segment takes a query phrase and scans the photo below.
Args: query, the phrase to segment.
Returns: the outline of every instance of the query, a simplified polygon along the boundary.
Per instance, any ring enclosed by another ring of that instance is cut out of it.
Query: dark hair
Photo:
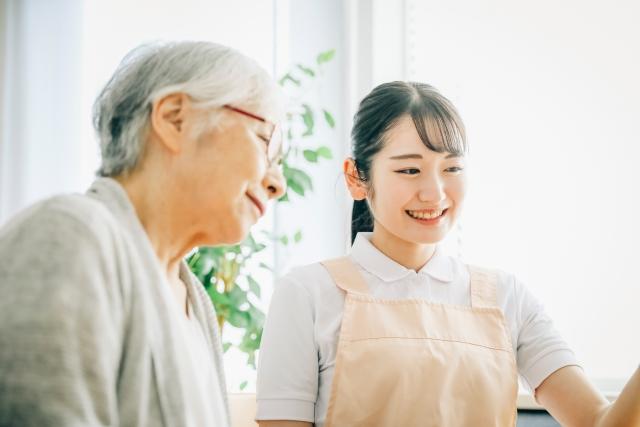
[[[385,142],[385,135],[403,116],[410,115],[420,138],[426,147],[438,153],[446,152],[461,155],[467,152],[467,146],[464,126],[460,117],[454,106],[432,86],[423,83],[397,81],[382,84],[373,89],[361,102],[354,118],[354,123],[351,135],[353,157],[359,178],[365,183],[371,180],[371,167],[374,156],[383,149]],[[367,200],[354,201],[351,224],[351,239],[353,243],[358,232],[373,231],[373,218]]]

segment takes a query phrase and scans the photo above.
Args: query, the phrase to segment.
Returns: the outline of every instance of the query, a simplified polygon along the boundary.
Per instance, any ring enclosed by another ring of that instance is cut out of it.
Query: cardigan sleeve
[[[119,284],[115,282],[118,274],[108,237],[99,233],[104,227],[59,206],[43,203],[21,215],[0,231],[0,425],[42,426],[119,425],[116,394],[119,363],[122,351],[124,310]]]

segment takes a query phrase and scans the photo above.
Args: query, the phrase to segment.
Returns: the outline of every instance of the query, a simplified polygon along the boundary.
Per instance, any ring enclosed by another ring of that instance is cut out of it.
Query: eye
[[[406,168],[408,169],[404,169],[396,171],[397,173],[409,175],[414,175],[420,173],[420,170],[416,168]]]
[[[445,168],[445,172],[457,173],[463,171],[463,168],[458,166],[452,166],[454,167],[450,167],[446,169]]]

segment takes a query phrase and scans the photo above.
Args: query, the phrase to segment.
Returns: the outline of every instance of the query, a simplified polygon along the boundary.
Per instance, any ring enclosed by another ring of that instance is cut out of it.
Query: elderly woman
[[[284,183],[280,168],[281,137],[274,123],[280,114],[277,86],[255,62],[227,47],[205,42],[183,42],[140,47],[125,58],[95,102],[94,122],[101,144],[102,160],[97,179],[84,195],[62,195],[39,203],[18,215],[0,230],[0,425],[41,426],[113,425],[134,426],[223,426],[229,423],[220,345],[213,307],[200,283],[190,273],[183,259],[195,246],[229,244],[243,240],[250,228],[264,213],[269,200],[283,195]]]

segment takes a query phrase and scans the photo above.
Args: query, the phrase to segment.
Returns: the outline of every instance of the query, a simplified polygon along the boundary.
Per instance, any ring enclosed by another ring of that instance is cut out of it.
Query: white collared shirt
[[[334,369],[338,338],[344,303],[344,293],[334,283],[326,269],[319,262],[294,269],[276,283],[263,335],[260,353],[257,388],[257,420],[295,420],[313,422],[318,427],[323,425],[327,409]],[[388,299],[419,298],[438,303],[470,306],[469,271],[461,260],[444,255],[437,251],[425,266],[417,272],[406,268],[387,257],[370,243],[371,233],[359,233],[354,243],[350,256],[364,277],[372,296]],[[539,302],[513,275],[500,272],[497,285],[497,299],[509,329],[520,376],[525,386],[533,391],[549,375],[561,367],[577,364],[575,356],[556,330]]]

